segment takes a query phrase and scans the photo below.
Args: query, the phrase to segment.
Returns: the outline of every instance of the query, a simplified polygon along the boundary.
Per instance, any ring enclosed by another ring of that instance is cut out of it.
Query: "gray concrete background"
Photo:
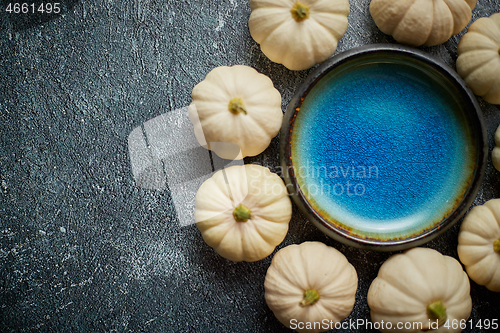
[[[190,1],[154,0],[114,1],[62,1],[63,15],[21,17],[4,13],[6,1],[1,1],[0,35],[0,332],[287,332],[265,305],[263,283],[272,256],[256,263],[232,263],[220,257],[204,243],[196,226],[180,227],[168,191],[138,189],[133,183],[127,148],[127,137],[134,128],[163,113],[189,105],[191,88],[215,66],[241,64],[250,65],[271,78],[283,97],[283,110],[309,71],[293,72],[268,60],[250,36],[247,25],[250,9],[247,0]],[[311,240],[321,241],[340,250],[357,269],[359,280],[356,304],[350,320],[369,319],[366,293],[381,264],[391,254],[359,250],[336,243],[319,232],[295,209],[289,233],[278,249],[290,244]],[[368,12],[369,0],[350,0],[351,11],[347,33],[338,46],[337,53],[365,44],[395,41],[376,28]],[[473,312],[471,318],[474,325],[481,319],[500,319],[500,296],[472,283]],[[499,174],[490,165],[475,205],[500,195]],[[456,258],[457,225],[427,245]],[[455,66],[457,41],[463,32],[443,45],[422,49],[440,57],[451,66]],[[279,165],[278,141],[277,137],[264,153],[244,162],[261,164],[274,169]],[[500,122],[500,108],[478,99],[485,114],[491,149],[494,131]],[[473,19],[500,11],[500,0],[479,0]],[[479,329],[465,331],[488,332]]]

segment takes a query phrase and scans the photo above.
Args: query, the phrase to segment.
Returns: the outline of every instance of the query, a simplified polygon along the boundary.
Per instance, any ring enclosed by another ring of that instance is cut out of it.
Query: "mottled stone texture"
[[[293,72],[269,61],[250,36],[247,25],[250,9],[247,0],[171,0],[97,1],[63,1],[63,15],[35,16],[32,21],[3,13],[0,21],[0,332],[286,332],[265,304],[263,282],[271,257],[256,263],[233,263],[221,258],[205,244],[195,226],[180,227],[168,191],[139,189],[134,185],[127,150],[127,137],[134,128],[163,113],[189,105],[191,88],[215,66],[246,64],[269,76],[283,96],[283,110],[309,71]],[[295,209],[289,233],[280,247],[309,240],[323,241],[344,253],[357,269],[360,280],[356,305],[349,319],[369,319],[366,293],[382,262],[391,254],[358,250],[337,243],[322,234]],[[394,42],[392,38],[379,32],[368,13],[369,0],[351,0],[350,24],[345,37],[339,43],[338,52],[369,43]],[[499,318],[500,297],[472,282],[473,320]],[[499,174],[490,165],[475,205],[500,195]],[[456,258],[458,225],[428,245]],[[440,57],[453,67],[456,59],[456,45],[463,32],[443,45],[422,49]],[[277,137],[264,153],[245,161],[263,164],[275,170],[279,166]],[[499,107],[487,104],[479,98],[486,120],[491,148],[493,144],[493,133],[500,121]],[[500,11],[500,0],[479,0],[473,19]]]

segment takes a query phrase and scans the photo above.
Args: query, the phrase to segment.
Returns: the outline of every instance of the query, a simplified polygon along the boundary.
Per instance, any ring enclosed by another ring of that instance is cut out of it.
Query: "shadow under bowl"
[[[369,250],[394,251],[420,245],[432,239],[449,228],[461,218],[475,199],[484,175],[488,150],[486,133],[481,110],[474,96],[460,77],[443,62],[419,50],[399,45],[378,44],[360,47],[335,56],[318,67],[298,90],[287,108],[280,136],[281,165],[286,184],[293,200],[311,222],[330,237],[345,244]]]

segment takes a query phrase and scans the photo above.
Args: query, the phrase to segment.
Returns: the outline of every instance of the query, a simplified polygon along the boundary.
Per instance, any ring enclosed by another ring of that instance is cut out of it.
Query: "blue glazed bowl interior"
[[[442,229],[464,211],[477,192],[474,186],[482,175],[480,170],[484,162],[484,129],[471,96],[462,92],[462,87],[438,67],[426,61],[398,52],[378,52],[366,53],[337,63],[318,75],[289,109],[286,137],[285,164],[291,175],[285,178],[293,185],[299,206],[324,230],[359,244],[395,244],[418,239]]]

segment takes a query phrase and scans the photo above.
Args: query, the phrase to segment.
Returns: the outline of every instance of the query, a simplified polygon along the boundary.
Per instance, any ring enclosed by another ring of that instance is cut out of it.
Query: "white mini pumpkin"
[[[370,4],[370,13],[379,29],[386,34],[391,35],[399,42],[416,46],[424,45],[431,46],[441,44],[445,42],[453,35],[457,34],[466,27],[472,16],[472,10],[475,7],[477,0],[417,0],[413,1],[403,0],[372,0]]]
[[[357,274],[355,269],[341,252],[320,242],[305,242],[299,245],[290,245],[278,251],[274,256],[265,278],[265,298],[269,307],[280,322],[289,328],[293,328],[298,332],[322,332],[327,331],[349,315],[353,309],[358,282]],[[328,323],[325,328],[324,322]]]
[[[223,257],[233,261],[256,261],[264,258],[271,254],[277,245],[282,242],[287,233],[292,211],[291,201],[288,195],[287,190],[282,180],[278,175],[271,173],[269,169],[258,165],[233,166],[219,171],[201,185],[195,197],[195,222],[206,243],[213,248]]]
[[[471,25],[466,33],[459,42],[457,50],[458,55],[457,64],[457,71],[475,94],[483,97],[484,100],[493,104],[500,104],[500,12],[488,17],[480,18]]]
[[[223,66],[215,68],[209,73],[204,80],[196,85],[192,91],[193,104],[195,108],[191,107],[190,112],[196,111],[206,142],[210,149],[210,143],[234,143],[241,149],[242,157],[254,156],[262,152],[269,146],[271,139],[277,135],[281,127],[283,116],[281,108],[281,95],[274,87],[272,81],[266,76],[247,66],[237,65],[231,67]],[[234,155],[227,156],[215,149],[215,151],[221,158],[234,159]]]
[[[476,206],[466,215],[461,225],[458,241],[458,252],[460,260],[463,263],[470,278],[477,283],[485,286],[490,290],[500,293],[500,199],[493,199],[486,202],[484,205]]]
[[[495,136],[494,135],[495,146],[493,150],[492,151],[492,163],[495,168],[499,171],[500,171],[500,126],[496,129]]]
[[[469,280],[460,263],[454,258],[442,255],[438,251],[427,248],[413,248],[403,253],[394,255],[383,263],[376,278],[372,283],[369,289],[367,299],[371,312],[371,321],[380,323],[384,321],[385,325],[380,325],[382,332],[420,332],[432,329],[432,332],[461,332],[460,325],[454,330],[453,322],[460,323],[461,320],[467,320],[471,313],[472,305]],[[413,329],[397,330],[398,323],[404,327],[405,323]]]
[[[290,70],[304,70],[324,61],[336,51],[338,41],[342,38],[348,26],[349,4],[348,0],[277,0],[273,1],[265,0],[250,0],[251,14],[249,20],[249,29],[254,40],[259,43],[262,51],[271,61],[282,64]]]

